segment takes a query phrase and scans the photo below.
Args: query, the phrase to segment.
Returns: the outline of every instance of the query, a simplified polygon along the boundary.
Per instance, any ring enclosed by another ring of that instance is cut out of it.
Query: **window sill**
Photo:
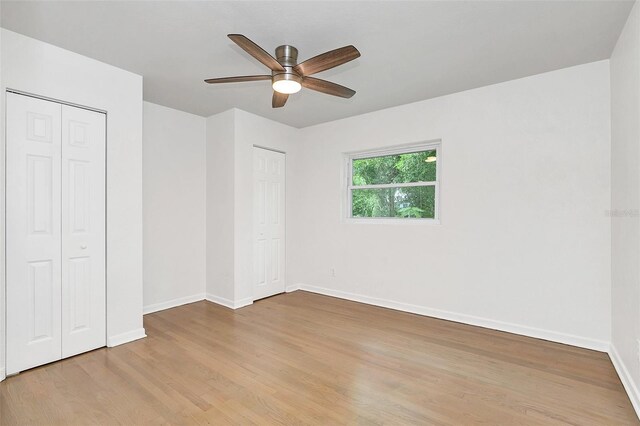
[[[416,218],[412,219],[408,218],[404,219],[394,218],[345,218],[342,223],[353,224],[362,224],[385,225],[440,225],[440,219],[418,219]]]

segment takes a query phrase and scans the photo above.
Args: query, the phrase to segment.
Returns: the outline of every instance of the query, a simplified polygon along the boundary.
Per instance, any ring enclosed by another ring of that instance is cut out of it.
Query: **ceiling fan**
[[[229,34],[228,37],[240,47],[271,70],[271,75],[256,75],[206,79],[205,82],[211,84],[271,80],[273,89],[272,108],[279,108],[284,106],[290,94],[300,91],[302,87],[335,96],[350,98],[357,92],[346,87],[324,80],[309,76],[346,63],[359,57],[360,53],[355,47],[351,45],[326,52],[298,64],[297,62],[298,50],[290,45],[284,45],[277,47],[275,51],[276,57],[272,56],[259,46],[243,35],[239,34]]]

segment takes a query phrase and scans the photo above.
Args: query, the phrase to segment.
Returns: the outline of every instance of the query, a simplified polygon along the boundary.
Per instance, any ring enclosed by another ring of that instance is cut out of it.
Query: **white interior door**
[[[62,110],[62,352],[63,358],[104,346],[106,342],[105,213],[105,114],[63,105]]]
[[[7,93],[6,160],[6,211],[7,359],[7,374],[11,374],[61,358],[61,196],[61,105],[53,102]]]
[[[7,373],[10,374],[106,345],[105,289],[105,118],[102,114],[17,94],[7,93],[6,217],[7,317]]]
[[[285,292],[285,154],[254,147],[253,163],[254,191],[254,300]]]

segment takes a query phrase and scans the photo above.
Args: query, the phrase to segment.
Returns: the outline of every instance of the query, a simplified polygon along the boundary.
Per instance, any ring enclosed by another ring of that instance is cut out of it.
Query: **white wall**
[[[205,147],[206,125],[205,118],[150,103],[144,101],[143,130],[143,159],[144,299],[144,312],[151,312],[180,304],[204,299],[206,280],[206,222],[205,217],[206,201],[206,151]]]
[[[297,133],[296,129],[238,109],[232,110],[207,118],[207,299],[235,308],[245,306],[253,302],[253,237],[252,200],[253,186],[253,145],[285,152],[287,156],[286,175],[287,184],[294,180]],[[287,197],[287,215],[292,215],[293,201]],[[288,227],[287,223],[287,245],[290,242]]]
[[[615,48],[611,58],[611,104],[612,120],[611,124],[612,154],[612,195],[611,204],[614,214],[611,219],[612,233],[612,358],[635,407],[640,414],[640,324],[640,215],[640,131],[640,4],[636,3]]]
[[[1,42],[2,90],[0,103],[4,105],[6,87],[100,109],[107,110],[107,336],[109,345],[114,345],[145,336],[142,321],[142,77],[45,43],[3,29]],[[0,151],[4,153],[4,130],[0,129],[2,140]],[[4,339],[0,339],[0,356],[4,356]],[[0,246],[5,244],[3,234]],[[4,294],[4,288],[0,288],[0,294]],[[4,312],[0,312],[0,317],[4,317]],[[0,307],[4,311],[4,302]],[[4,230],[4,222],[0,228]],[[2,269],[4,277],[4,263]]]
[[[206,123],[206,262],[206,288],[207,298],[232,307],[235,299],[234,284],[234,154],[235,132],[235,110],[230,110],[207,118]]]
[[[296,212],[289,218],[294,233],[293,252],[288,264],[293,281],[306,289],[603,350],[607,350],[610,337],[610,221],[606,213],[610,204],[610,140],[609,61],[601,61],[301,129],[298,187],[288,194],[296,199]],[[380,225],[347,223],[341,216],[344,183],[341,179],[344,152],[441,139],[441,225],[423,224]]]

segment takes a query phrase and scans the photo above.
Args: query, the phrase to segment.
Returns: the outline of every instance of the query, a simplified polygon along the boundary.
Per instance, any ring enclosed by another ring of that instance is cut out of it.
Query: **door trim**
[[[255,144],[254,143],[253,147],[269,151],[284,154],[286,157],[286,151],[284,151]],[[286,178],[286,175],[285,176]]]
[[[34,98],[57,103],[73,107],[87,110],[100,113],[107,114],[107,111],[100,109],[84,105],[74,103],[54,98],[48,97],[41,95],[35,94],[28,92],[10,88],[6,88],[6,92]]]

